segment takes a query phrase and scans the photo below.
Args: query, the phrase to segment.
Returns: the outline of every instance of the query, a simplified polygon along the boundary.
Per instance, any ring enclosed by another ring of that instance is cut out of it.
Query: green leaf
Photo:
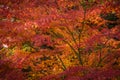
[[[30,42],[29,41],[25,41],[27,42],[23,43],[22,48],[23,51],[31,52],[32,50],[32,46]]]

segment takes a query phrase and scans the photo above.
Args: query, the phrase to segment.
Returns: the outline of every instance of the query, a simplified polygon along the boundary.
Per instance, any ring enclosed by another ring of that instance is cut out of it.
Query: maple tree
[[[120,6],[119,7],[120,0],[22,0],[0,0],[0,79],[3,80],[61,80],[105,80],[110,79],[114,80],[120,79],[120,22],[120,10],[119,12]]]

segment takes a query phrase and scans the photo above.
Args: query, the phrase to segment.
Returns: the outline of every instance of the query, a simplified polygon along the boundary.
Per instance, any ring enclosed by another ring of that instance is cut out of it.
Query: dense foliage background
[[[120,20],[120,0],[0,0],[0,80],[119,80],[120,78]]]

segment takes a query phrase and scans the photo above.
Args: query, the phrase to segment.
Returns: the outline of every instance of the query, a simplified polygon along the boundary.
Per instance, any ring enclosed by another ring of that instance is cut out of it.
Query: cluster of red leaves
[[[69,68],[65,71],[57,75],[53,75],[49,76],[43,78],[42,80],[53,80],[51,79],[60,80],[62,79],[67,80],[86,80],[90,79],[95,80],[102,80],[100,79],[104,80],[109,79],[114,79],[115,77],[120,75],[120,71],[119,70],[109,69],[105,69],[99,68],[101,69],[97,68],[99,69],[95,68],[86,67],[84,66],[85,67],[78,66],[77,67],[73,67]]]
[[[39,46],[46,45],[51,46],[52,44],[52,40],[51,42],[50,36],[40,35],[36,35],[35,38],[34,36],[32,40],[35,46]]]
[[[10,79],[15,80],[22,80],[20,79],[24,80],[25,79],[25,75],[22,73],[20,69],[15,69],[15,67],[10,65],[10,61],[8,60],[0,60],[0,80],[5,80],[3,79],[12,80]]]

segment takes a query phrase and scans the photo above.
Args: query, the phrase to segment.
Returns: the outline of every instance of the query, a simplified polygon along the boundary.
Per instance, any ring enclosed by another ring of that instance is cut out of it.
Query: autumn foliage
[[[0,0],[0,80],[119,80],[120,78],[120,0]]]

